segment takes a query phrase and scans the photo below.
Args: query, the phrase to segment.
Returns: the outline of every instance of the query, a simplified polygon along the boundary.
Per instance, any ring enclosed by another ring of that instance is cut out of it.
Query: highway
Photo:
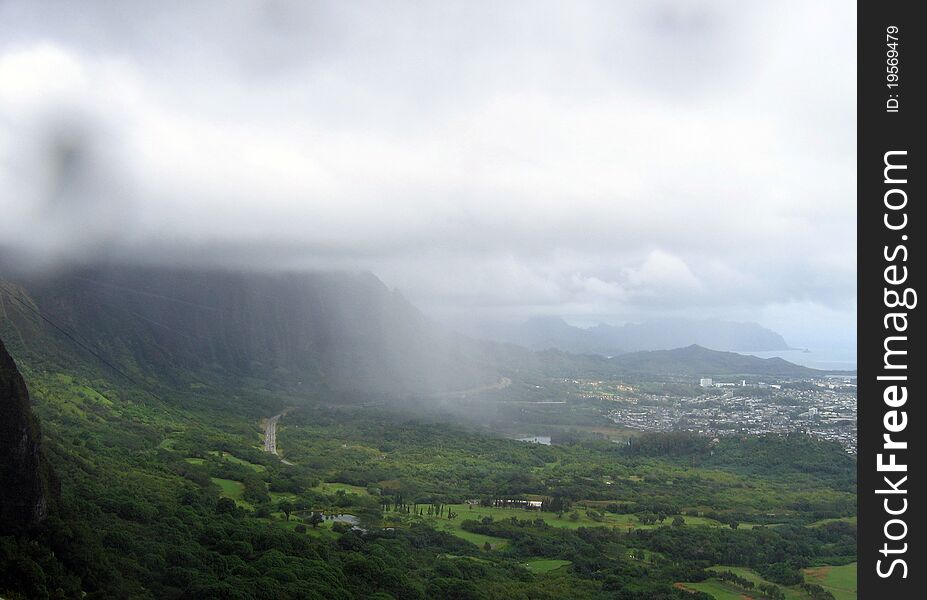
[[[288,411],[284,411],[267,419],[265,429],[264,450],[279,457],[277,449],[277,441],[276,439],[277,425],[280,419]],[[293,463],[281,458],[281,462],[288,465],[292,465]]]

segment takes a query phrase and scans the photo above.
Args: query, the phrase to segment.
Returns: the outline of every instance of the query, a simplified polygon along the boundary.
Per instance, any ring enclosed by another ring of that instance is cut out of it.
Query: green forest
[[[333,403],[322,395],[305,400],[246,379],[223,387],[198,384],[154,392],[79,360],[67,366],[35,358],[18,361],[43,429],[45,451],[59,482],[52,512],[36,532],[0,538],[0,594],[7,600],[56,598],[259,599],[575,599],[855,598],[846,569],[855,569],[855,460],[838,445],[798,435],[711,439],[690,433],[644,434],[619,444],[591,433],[549,446],[511,440],[484,428],[455,426],[409,409],[394,409],[375,402]],[[277,434],[278,457],[263,450],[264,422],[281,412]]]

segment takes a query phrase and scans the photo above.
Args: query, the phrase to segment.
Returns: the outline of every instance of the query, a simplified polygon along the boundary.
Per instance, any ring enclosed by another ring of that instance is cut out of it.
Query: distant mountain
[[[56,494],[54,477],[42,451],[39,425],[32,413],[29,395],[24,381],[1,339],[0,341],[0,535],[18,533],[39,523],[47,517],[50,503]]]
[[[720,351],[769,351],[790,349],[780,334],[754,323],[744,323],[714,320],[668,319],[612,326],[603,323],[588,329],[571,326],[559,317],[537,317],[518,324],[496,323],[458,324],[459,329],[468,335],[496,341],[515,343],[534,350],[555,349],[581,354],[600,354],[608,356],[646,350],[663,350],[683,347],[694,344]]]
[[[776,359],[767,360],[690,345],[677,349],[617,354],[598,340],[610,337],[649,339],[652,344],[672,343],[673,335],[657,338],[647,326],[575,328],[558,319],[531,320],[525,330],[535,335],[526,346],[548,349],[532,351],[516,344],[476,340],[442,329],[370,273],[326,273],[274,274],[210,269],[110,266],[74,269],[43,275],[6,272],[6,279],[0,279],[0,332],[16,356],[72,369],[75,359],[99,368],[115,368],[158,389],[188,389],[199,384],[291,390],[299,393],[362,392],[395,395],[489,390],[505,378],[519,382],[545,377],[646,378],[657,380],[706,377],[761,376],[804,377],[820,372]],[[736,332],[760,332],[752,339],[782,340],[758,326],[729,324],[714,327],[716,339],[748,339]],[[710,321],[689,327],[679,322],[676,336],[713,330]],[[573,351],[556,350],[557,343]]]
[[[819,376],[829,372],[793,364],[780,358],[765,359],[749,355],[711,350],[696,345],[668,350],[634,352],[612,357],[597,355],[576,355],[553,349],[539,351],[520,357],[519,371],[557,378],[578,378],[621,379],[641,381],[687,381],[695,383],[703,377],[734,381],[744,378],[755,380],[765,378],[803,378]]]
[[[711,350],[697,345],[691,345],[687,347],[669,350],[645,351],[621,355],[610,360],[616,371],[640,376],[647,375],[672,374],[678,376],[688,376],[694,379],[704,377],[714,378],[761,377],[809,377],[822,374],[822,371],[794,364],[779,358],[764,359],[749,355]]]
[[[373,275],[362,273],[322,273],[276,274],[216,270],[125,267],[69,268],[47,275],[17,274],[0,283],[0,333],[17,342],[20,351],[66,356],[81,352],[73,341],[42,319],[43,314],[79,341],[129,373],[158,382],[219,381],[248,379],[321,390],[354,390],[393,393],[427,392],[474,388],[499,380],[497,372],[473,361],[472,342],[456,334],[450,334],[428,320],[398,293],[390,290]]]

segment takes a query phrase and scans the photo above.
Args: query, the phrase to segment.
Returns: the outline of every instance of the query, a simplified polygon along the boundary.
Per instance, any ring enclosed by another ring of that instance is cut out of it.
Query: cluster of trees
[[[817,527],[784,526],[773,528],[733,529],[701,527],[663,527],[650,530],[639,529],[629,533],[635,547],[644,547],[663,554],[673,561],[704,565],[721,564],[750,567],[758,571],[765,579],[781,585],[795,585],[802,581],[801,569],[817,561],[843,556],[856,541],[856,529],[846,523],[836,522]]]
[[[749,591],[755,588],[769,600],[784,600],[786,597],[784,592],[776,585],[764,582],[756,583],[748,579],[730,571],[716,571],[712,574],[717,579],[733,583]]]
[[[552,497],[546,497],[542,499],[542,503],[540,509],[543,511],[558,513],[559,514],[570,510],[572,505],[571,500],[560,495],[556,495]]]
[[[809,583],[805,582],[800,584],[801,589],[807,593],[810,596],[811,600],[835,600],[835,596],[829,591],[817,584]]]
[[[423,504],[405,502],[401,494],[397,494],[393,496],[382,496],[380,502],[380,506],[384,512],[396,512],[396,513],[443,518],[451,520],[457,517],[458,513],[454,512],[449,505],[439,502]]]
[[[636,456],[660,457],[699,456],[709,454],[711,447],[710,438],[691,432],[678,431],[680,432],[652,433],[645,433],[636,437],[629,438],[627,453]]]

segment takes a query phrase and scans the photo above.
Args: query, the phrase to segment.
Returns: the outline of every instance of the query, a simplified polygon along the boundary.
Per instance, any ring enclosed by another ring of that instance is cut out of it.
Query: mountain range
[[[471,341],[437,327],[399,294],[390,290],[374,276],[362,273],[322,273],[274,274],[225,270],[106,266],[39,274],[21,273],[0,281],[0,309],[5,317],[0,333],[23,351],[68,356],[79,343],[132,375],[175,383],[202,380],[249,379],[315,390],[375,391],[393,393],[463,389],[495,381],[496,374],[462,355]]]
[[[453,324],[456,328],[474,337],[517,344],[534,350],[557,349],[573,353],[613,356],[629,352],[674,349],[694,344],[720,351],[770,351],[791,349],[781,335],[755,323],[744,323],[719,320],[665,319],[615,326],[602,323],[590,328],[575,327],[558,317],[535,317],[519,323],[491,322],[460,322]]]
[[[806,377],[820,372],[779,359],[765,359],[704,348],[677,331],[688,342],[680,348],[621,353],[615,356],[578,345],[563,349],[540,343],[515,343],[474,339],[441,327],[370,273],[268,273],[228,270],[125,266],[80,267],[38,274],[4,269],[0,284],[0,335],[15,356],[70,363],[75,356],[119,370],[126,375],[155,385],[182,388],[211,383],[256,382],[260,386],[304,392],[366,392],[391,395],[444,393],[493,388],[499,381],[545,377],[635,378],[762,377]],[[670,337],[647,339],[648,327],[617,328],[593,328],[600,332],[619,332],[645,346],[656,347],[673,342]],[[733,332],[753,332],[770,343],[783,343],[780,337],[755,325],[723,328],[713,339],[748,339]],[[581,337],[594,333],[548,319],[547,331]],[[695,330],[711,328],[702,321]]]

